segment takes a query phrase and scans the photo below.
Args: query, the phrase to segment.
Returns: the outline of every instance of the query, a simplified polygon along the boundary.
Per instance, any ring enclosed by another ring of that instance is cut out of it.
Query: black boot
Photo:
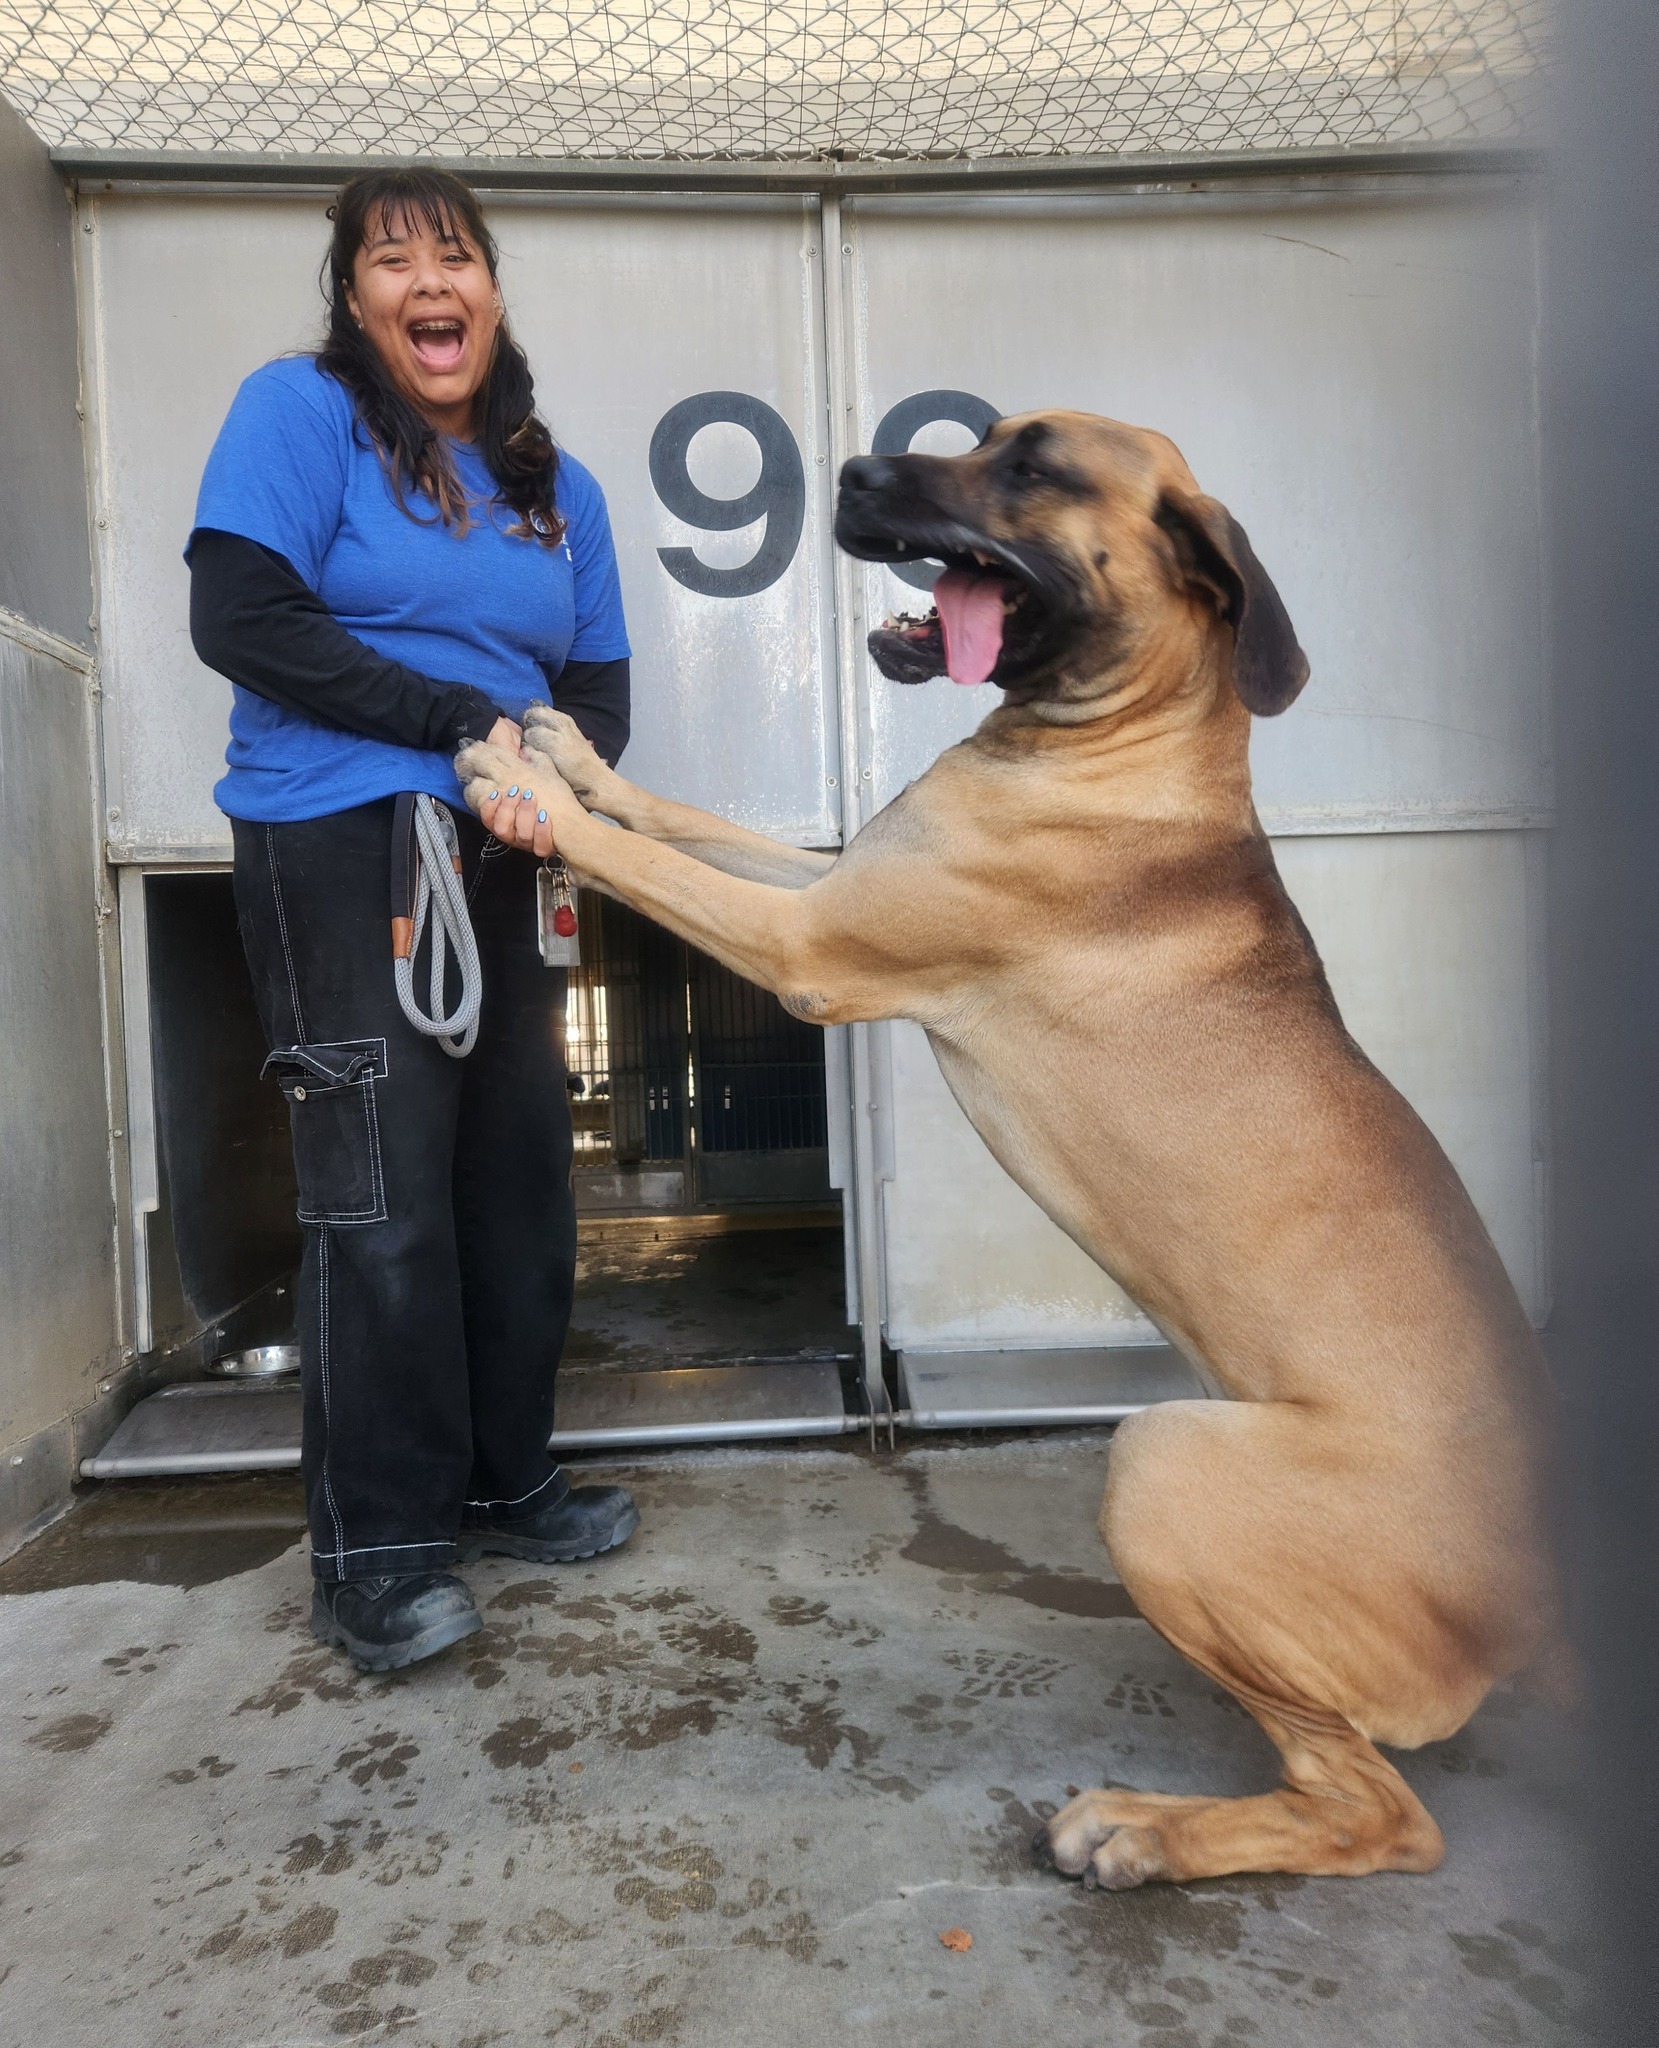
[[[445,1572],[316,1583],[312,1611],[313,1634],[331,1647],[344,1648],[360,1670],[379,1672],[399,1669],[433,1655],[483,1626],[471,1594],[463,1581]]]
[[[457,1540],[458,1560],[469,1563],[485,1553],[505,1555],[533,1562],[575,1562],[621,1546],[639,1525],[639,1511],[629,1492],[616,1486],[584,1486],[569,1490],[559,1501],[528,1520],[509,1524],[463,1525]]]

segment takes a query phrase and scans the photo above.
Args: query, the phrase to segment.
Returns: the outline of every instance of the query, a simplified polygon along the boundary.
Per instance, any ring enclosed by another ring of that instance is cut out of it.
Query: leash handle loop
[[[391,855],[391,914],[394,978],[400,1005],[407,1020],[422,1035],[435,1038],[449,1056],[463,1059],[476,1043],[483,991],[481,963],[466,901],[457,829],[449,809],[426,794],[404,792],[396,798]],[[431,915],[427,1010],[422,1010],[414,988],[415,963]],[[455,1011],[446,1015],[444,1009],[449,949],[452,945],[460,969],[461,990]]]

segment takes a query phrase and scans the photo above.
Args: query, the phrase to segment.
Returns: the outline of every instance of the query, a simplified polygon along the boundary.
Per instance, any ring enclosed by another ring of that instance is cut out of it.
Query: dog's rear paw
[[[1171,1874],[1156,1811],[1157,1798],[1109,1788],[1083,1793],[1071,1800],[1040,1829],[1032,1845],[1035,1856],[1065,1877],[1080,1878],[1087,1889],[1123,1890]]]

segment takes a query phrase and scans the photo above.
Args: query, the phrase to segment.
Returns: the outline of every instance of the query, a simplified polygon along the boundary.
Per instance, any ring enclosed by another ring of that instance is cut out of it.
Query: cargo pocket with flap
[[[296,1177],[299,1193],[298,1220],[304,1224],[365,1224],[387,1220],[374,1084],[388,1072],[384,1038],[279,1047],[270,1054],[261,1073],[277,1077],[289,1105]]]

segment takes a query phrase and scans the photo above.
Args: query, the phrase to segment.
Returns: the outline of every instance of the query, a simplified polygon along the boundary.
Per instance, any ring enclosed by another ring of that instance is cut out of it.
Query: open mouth
[[[933,608],[922,618],[901,611],[869,635],[867,645],[876,665],[890,680],[916,684],[945,674],[969,687],[989,681],[1019,694],[1039,689],[1089,619],[1088,595],[1066,555],[1032,536],[1001,537],[982,526],[970,502],[949,510],[933,497],[936,471],[956,494],[954,461],[910,455],[891,458],[854,458],[843,469],[834,528],[836,543],[857,559],[900,567],[936,561],[944,566],[932,590]]]
[[[872,655],[889,679],[915,683],[943,674],[962,686],[975,686],[992,679],[1011,631],[1016,635],[1021,611],[1028,600],[1028,586],[1009,574],[987,554],[976,550],[965,562],[949,561],[933,588],[934,607],[921,619],[905,612],[890,616],[868,640]]]
[[[465,325],[457,318],[435,317],[414,321],[406,329],[414,355],[424,369],[434,373],[453,371],[460,365],[465,345]]]
[[[868,639],[871,655],[888,679],[912,684],[943,675],[966,687],[994,680],[1006,683],[1040,656],[1050,621],[1033,566],[1004,546],[994,543],[965,549],[889,542],[877,559],[934,558],[945,564],[932,592],[934,607],[922,618],[903,612],[890,616]]]

